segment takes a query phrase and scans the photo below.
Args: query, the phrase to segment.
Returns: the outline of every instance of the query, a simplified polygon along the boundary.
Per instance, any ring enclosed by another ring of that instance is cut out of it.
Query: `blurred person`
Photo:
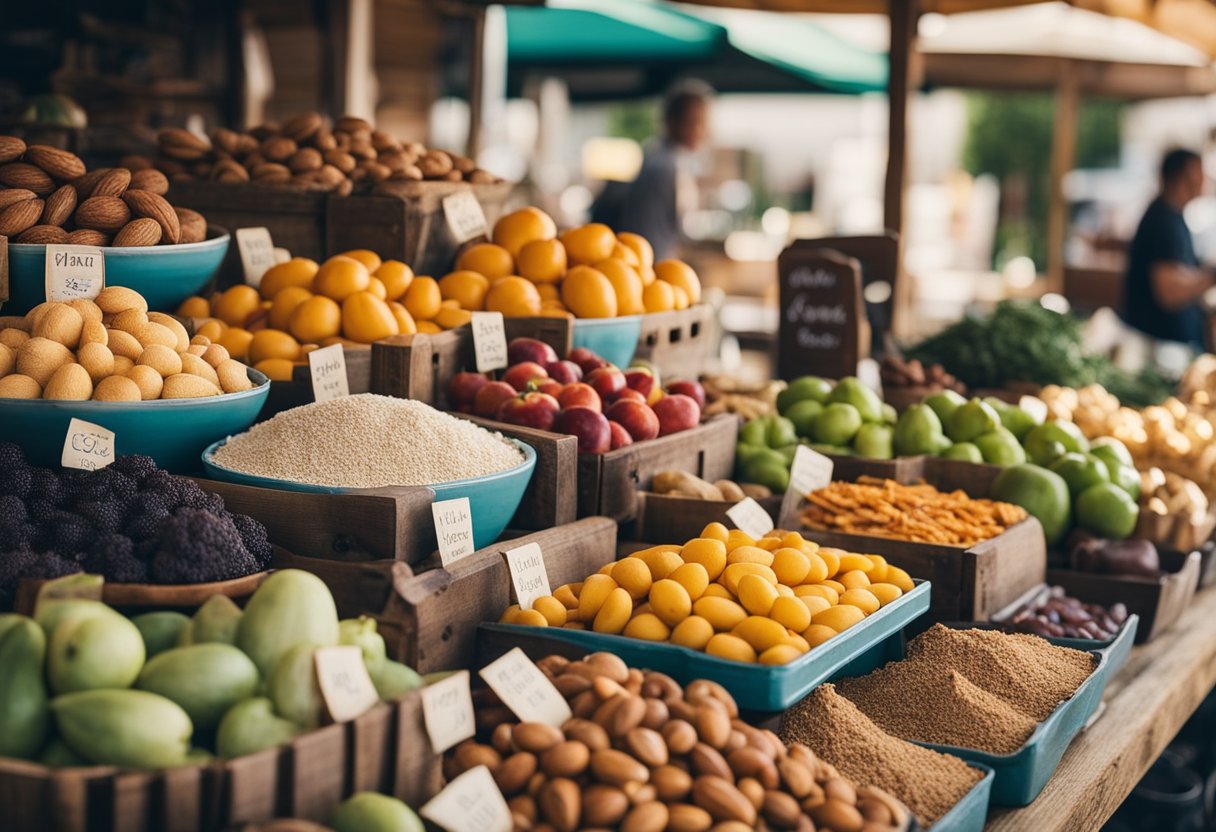
[[[1182,148],[1167,152],[1162,161],[1160,191],[1143,215],[1129,249],[1125,289],[1125,320],[1132,327],[1156,339],[1181,342],[1203,350],[1206,316],[1200,301],[1203,295],[1216,281],[1211,271],[1200,267],[1191,233],[1184,220],[1183,209],[1203,193],[1206,179],[1201,158],[1197,153]]]
[[[708,144],[712,89],[700,82],[688,82],[673,89],[665,99],[663,109],[664,136],[647,144],[641,169],[632,183],[609,183],[592,209],[592,220],[608,224],[615,230],[641,234],[652,244],[656,259],[674,256],[681,234],[681,216],[697,206],[696,185],[693,169],[694,155]]]

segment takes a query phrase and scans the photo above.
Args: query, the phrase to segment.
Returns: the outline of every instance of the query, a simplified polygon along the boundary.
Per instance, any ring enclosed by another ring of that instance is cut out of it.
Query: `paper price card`
[[[469,683],[470,679],[468,670],[462,670],[421,689],[424,721],[434,752],[439,754],[475,734],[475,718]]]
[[[238,228],[235,234],[244,273],[245,283],[258,288],[263,276],[267,270],[278,262],[269,230],[264,227]]]
[[[813,450],[805,445],[798,445],[792,465],[789,483],[783,499],[779,516],[779,526],[784,529],[795,528],[796,514],[808,493],[830,485],[834,466],[830,458]]]
[[[573,715],[565,699],[545,675],[519,647],[516,647],[479,671],[480,675],[508,708],[523,722],[542,722],[558,728]]]
[[[748,497],[732,506],[726,513],[729,518],[739,530],[754,538],[762,537],[774,528],[773,522],[767,511],[752,498]]]
[[[61,456],[61,465],[65,467],[91,471],[106,467],[115,460],[115,434],[109,429],[72,417],[66,436]]]
[[[488,229],[486,218],[479,201],[470,189],[451,194],[442,200],[443,209],[449,228],[459,244],[487,234]]]
[[[522,610],[531,609],[535,598],[551,594],[550,586],[542,552],[538,543],[531,543],[505,552],[518,604]]]
[[[499,312],[473,312],[471,323],[473,334],[477,372],[482,373],[508,366],[508,353],[503,314]]]
[[[105,264],[104,255],[100,248],[74,245],[46,245],[45,250],[45,293],[47,301],[65,302],[76,299],[95,299],[105,286]]]
[[[449,832],[510,832],[514,826],[510,810],[488,768],[483,764],[465,772],[451,781],[444,789],[421,808],[420,815]]]
[[[436,534],[442,565],[446,567],[474,552],[473,532],[470,503],[467,497],[431,503]]]
[[[330,346],[311,351],[308,356],[314,399],[318,403],[350,395],[343,344],[335,344]]]
[[[345,722],[357,718],[379,702],[379,696],[367,670],[361,649],[356,646],[330,646],[316,649],[313,654],[314,663],[319,687],[328,712],[335,722]]]
[[[282,247],[274,247],[273,251],[274,253],[275,265],[289,261],[291,258],[290,250]]]

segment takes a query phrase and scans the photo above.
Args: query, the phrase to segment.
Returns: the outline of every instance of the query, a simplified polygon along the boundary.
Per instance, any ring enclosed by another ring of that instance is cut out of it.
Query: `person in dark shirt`
[[[1154,338],[1184,343],[1203,349],[1206,315],[1199,302],[1201,297],[1214,283],[1213,275],[1206,269],[1201,268],[1194,249],[1193,240],[1183,216],[1184,207],[1203,192],[1205,177],[1201,158],[1192,151],[1177,149],[1166,154],[1161,165],[1161,191],[1144,213],[1130,247],[1125,287],[1125,320],[1129,325]]]

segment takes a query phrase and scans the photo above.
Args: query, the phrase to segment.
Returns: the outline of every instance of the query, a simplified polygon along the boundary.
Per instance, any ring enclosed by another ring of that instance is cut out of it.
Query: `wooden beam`
[[[468,78],[469,128],[466,152],[469,157],[476,159],[481,148],[482,136],[485,114],[485,96],[486,92],[485,79],[486,20],[487,14],[485,7],[479,7],[473,13],[471,22],[472,30]]]
[[[923,53],[925,81],[930,87],[952,87],[994,90],[1055,90],[1065,64],[1073,64],[1080,94],[1133,100],[1206,95],[1216,92],[1216,71],[1209,67],[1200,67],[1097,61],[1041,55],[1014,55],[967,53]]]
[[[1062,181],[1075,164],[1080,97],[1078,80],[1074,65],[1070,62],[1062,64],[1055,96],[1055,113],[1050,164],[1050,197],[1048,219],[1048,290],[1058,293],[1062,291],[1065,260],[1065,247],[1068,224],[1068,207]]]
[[[896,232],[902,239],[903,209],[906,186],[908,106],[913,88],[913,55],[916,50],[916,36],[919,0],[890,3],[889,11],[890,35],[888,97],[889,112],[888,121],[888,156],[884,192],[884,223],[887,230]]]

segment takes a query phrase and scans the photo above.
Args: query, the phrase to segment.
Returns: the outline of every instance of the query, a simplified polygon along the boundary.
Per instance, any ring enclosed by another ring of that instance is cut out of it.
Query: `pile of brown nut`
[[[404,143],[360,117],[344,116],[331,125],[317,112],[307,112],[280,123],[269,122],[240,133],[223,127],[211,132],[209,139],[179,128],[163,129],[158,136],[160,156],[153,164],[174,182],[209,180],[224,183],[297,188],[330,191],[344,196],[363,184],[371,185],[388,181],[466,181],[477,185],[501,181],[465,156],[428,148],[417,142]]]

